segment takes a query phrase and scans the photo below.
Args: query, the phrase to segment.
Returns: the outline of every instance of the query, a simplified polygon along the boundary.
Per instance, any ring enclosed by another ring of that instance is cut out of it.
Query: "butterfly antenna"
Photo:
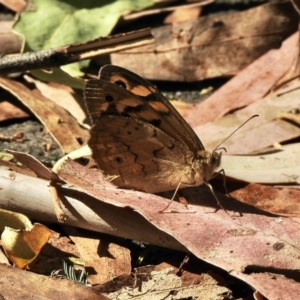
[[[218,150],[221,145],[227,140],[237,131],[252,119],[259,116],[260,115],[255,114],[257,115],[254,115],[252,116],[243,123],[237,128],[227,137],[216,147],[215,147],[214,151]]]

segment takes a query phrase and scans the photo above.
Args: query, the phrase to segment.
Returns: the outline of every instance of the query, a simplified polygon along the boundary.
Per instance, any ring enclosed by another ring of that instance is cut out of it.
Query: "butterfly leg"
[[[178,182],[180,183],[178,184],[176,189],[171,199],[165,208],[159,211],[161,213],[165,211],[171,204],[175,198],[177,194],[181,184],[182,184],[182,182]]]
[[[229,215],[225,208],[222,206],[217,197],[215,193],[213,188],[210,183],[206,182],[204,182],[205,185],[209,187],[210,190],[217,202],[217,203],[222,210],[223,210]],[[216,209],[215,212],[219,210],[217,209]]]
[[[227,188],[226,181],[225,171],[226,170],[222,169],[221,170],[214,174],[212,177],[213,178],[217,176],[222,173],[223,179],[223,186],[225,190],[227,196],[231,198],[232,200],[233,198],[229,193]],[[214,194],[212,186],[208,183],[205,182],[205,183],[210,189],[214,195],[214,196],[217,200],[219,206],[228,214],[227,212],[221,205],[216,197],[216,195]],[[240,215],[241,217],[241,212]]]
[[[223,179],[223,186],[226,193],[226,195],[230,197],[230,195],[227,189],[226,182],[226,176],[225,171],[226,170],[222,169],[221,170],[214,174],[211,178],[212,179],[218,176],[218,175],[222,173]],[[206,185],[206,182],[205,183]]]
[[[211,178],[215,178],[216,177],[220,174],[222,174],[223,178],[223,186],[225,190],[227,196],[230,196],[228,190],[227,191],[226,180],[226,176],[225,171],[226,170],[222,169],[221,170],[214,174]]]

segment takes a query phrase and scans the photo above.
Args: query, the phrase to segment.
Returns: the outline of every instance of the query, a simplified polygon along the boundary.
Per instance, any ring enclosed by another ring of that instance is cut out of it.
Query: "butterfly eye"
[[[115,82],[115,84],[122,88],[126,89],[126,85],[123,81],[119,80]]]
[[[113,96],[109,95],[106,95],[105,98],[106,101],[109,102],[113,102],[114,100]]]
[[[218,165],[216,166],[220,165],[220,162],[222,153],[213,152],[210,157],[208,163],[210,165]]]

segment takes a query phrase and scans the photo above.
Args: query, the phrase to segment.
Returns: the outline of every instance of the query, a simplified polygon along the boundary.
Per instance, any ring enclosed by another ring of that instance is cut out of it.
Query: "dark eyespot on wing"
[[[125,81],[119,80],[118,80],[113,83],[120,87],[126,89],[126,84],[123,82]]]
[[[105,100],[108,102],[113,102],[114,101],[114,97],[112,95],[108,94],[106,95],[105,96]]]
[[[114,159],[114,161],[118,164],[122,164],[123,163],[123,159],[119,156],[116,156]]]

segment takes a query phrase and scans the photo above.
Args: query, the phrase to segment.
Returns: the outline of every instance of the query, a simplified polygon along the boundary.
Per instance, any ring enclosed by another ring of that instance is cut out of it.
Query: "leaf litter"
[[[280,187],[252,184],[232,192],[232,196],[242,200],[248,198],[246,202],[265,211],[260,211],[217,193],[218,197],[230,215],[221,210],[214,212],[217,205],[214,198],[203,193],[202,188],[184,190],[183,194],[191,205],[188,209],[175,202],[171,206],[170,211],[163,214],[158,213],[167,201],[153,195],[116,189],[102,178],[101,185],[96,185],[98,174],[91,170],[85,170],[69,161],[64,167],[60,175],[72,186],[98,199],[100,207],[103,203],[116,206],[120,210],[119,215],[130,209],[162,231],[175,238],[185,248],[200,258],[227,271],[246,282],[271,299],[283,293],[282,291],[288,289],[290,299],[299,292],[299,288],[292,279],[299,268],[299,248],[297,242],[299,238],[299,225],[297,200],[299,196],[298,191],[289,187]],[[291,37],[278,52],[273,50],[257,61],[257,65],[252,67],[251,78],[247,83],[246,76],[250,69],[240,72],[232,81],[232,85],[224,86],[215,97],[225,102],[224,107],[217,101],[215,107],[221,106],[210,117],[212,121],[232,110],[247,105],[247,107],[212,123],[197,127],[203,122],[196,110],[190,113],[197,116],[197,120],[189,116],[188,119],[198,133],[207,149],[211,149],[229,134],[228,132],[253,112],[261,114],[261,121],[252,123],[227,141],[229,153],[246,153],[257,152],[276,143],[299,137],[299,128],[289,122],[277,119],[282,112],[287,113],[297,107],[297,92],[291,91],[282,95],[279,91],[264,96],[289,65],[289,60],[297,38]],[[223,165],[227,175],[240,180],[265,183],[272,185],[280,183],[299,184],[298,179],[297,157],[298,145],[294,144],[296,148],[283,147],[283,151],[274,154],[243,157],[239,156],[230,157],[223,155]],[[65,130],[59,122],[47,124],[44,109],[39,107],[38,111],[32,110],[51,131],[66,153],[78,148],[80,144],[65,139],[69,132],[72,137],[87,136],[85,131],[81,132],[78,128]],[[18,95],[27,88],[4,80],[2,84],[20,98],[29,98],[33,95],[37,99],[46,103],[46,99],[38,94],[28,90],[23,96]],[[277,70],[275,64],[266,64],[264,60],[277,55],[284,57],[281,52],[289,46],[289,57]],[[258,75],[263,70],[268,74],[267,66],[275,67],[276,71],[264,81]],[[66,118],[66,111],[59,113],[54,109],[50,116]],[[208,100],[200,110],[206,114],[205,105],[209,107],[212,100]],[[271,277],[266,274],[269,270],[280,275]],[[35,165],[37,172],[46,172]],[[145,242],[149,237],[145,234],[142,238]],[[231,212],[242,212],[241,216]],[[241,75],[240,81],[233,82]],[[57,133],[56,126],[63,134]],[[232,101],[232,93],[237,101]],[[76,122],[70,122],[71,128]],[[280,274],[289,274],[286,278]],[[280,215],[294,216],[289,218]],[[155,243],[152,236],[150,242]],[[128,231],[127,238],[132,234]],[[156,240],[159,244],[159,234]],[[203,206],[196,205],[196,201]],[[141,228],[132,228],[133,231]],[[200,199],[199,195],[205,196]],[[278,169],[280,163],[282,168]]]
[[[297,243],[299,239],[299,220],[295,218],[289,218],[281,219],[281,223],[276,221],[279,217],[251,212],[244,208],[242,217],[238,216],[234,217],[221,210],[216,212],[211,208],[206,208],[202,206],[191,205],[188,211],[184,211],[181,205],[174,202],[169,213],[159,213],[167,203],[148,194],[137,193],[137,197],[126,196],[127,191],[123,190],[121,196],[111,189],[105,190],[86,185],[85,181],[80,182],[83,174],[79,174],[81,167],[70,161],[63,168],[60,175],[63,179],[70,171],[73,175],[76,168],[76,181],[73,176],[68,176],[67,182],[75,186],[86,193],[98,199],[119,207],[129,207],[143,216],[156,227],[174,237],[192,253],[199,258],[233,273],[237,277],[246,281],[250,280],[255,287],[258,283],[250,275],[240,271],[254,265],[262,268],[269,268],[282,269],[296,272],[299,267],[300,261],[296,258],[300,255]],[[231,211],[241,211],[239,204],[231,202],[229,206]],[[283,246],[279,251],[273,246],[281,242]],[[90,177],[96,178],[98,173],[91,171]],[[198,197],[197,192],[192,192],[196,200]],[[88,176],[85,169],[84,176]]]

